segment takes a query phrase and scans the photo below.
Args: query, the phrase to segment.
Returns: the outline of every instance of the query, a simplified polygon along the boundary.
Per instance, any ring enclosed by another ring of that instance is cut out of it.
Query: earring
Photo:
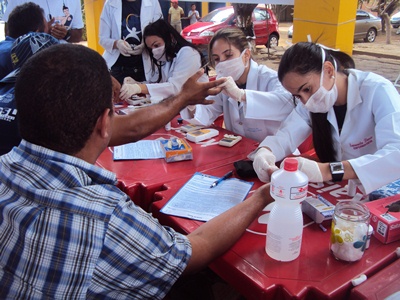
[[[331,79],[335,79],[335,75],[334,77],[332,74]]]

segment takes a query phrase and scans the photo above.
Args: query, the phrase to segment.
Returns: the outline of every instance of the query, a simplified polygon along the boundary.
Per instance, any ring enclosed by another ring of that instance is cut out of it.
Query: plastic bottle
[[[275,203],[270,214],[267,227],[266,252],[273,259],[281,261],[291,261],[297,258],[300,254],[303,229],[303,219],[301,207],[301,202],[307,197],[308,183],[308,177],[302,172],[298,170],[298,161],[294,158],[288,158],[284,160],[284,168],[274,172],[271,177],[271,196],[275,199]]]

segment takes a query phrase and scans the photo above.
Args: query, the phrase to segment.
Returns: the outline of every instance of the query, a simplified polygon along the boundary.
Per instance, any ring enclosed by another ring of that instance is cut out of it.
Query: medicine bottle
[[[267,254],[272,258],[279,261],[291,261],[297,258],[300,254],[303,229],[303,217],[301,207],[301,202],[307,197],[308,183],[308,177],[302,172],[298,170],[298,161],[294,158],[288,158],[284,160],[284,168],[274,172],[271,177],[271,187],[270,191],[271,195],[275,200],[275,204],[271,211],[269,218],[267,227],[266,250]]]

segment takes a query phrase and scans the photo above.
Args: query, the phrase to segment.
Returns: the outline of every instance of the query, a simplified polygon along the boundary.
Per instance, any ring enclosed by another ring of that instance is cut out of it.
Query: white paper
[[[220,214],[243,201],[251,189],[253,182],[247,182],[235,178],[231,178],[224,180],[214,187],[210,188],[211,184],[219,178],[196,172],[192,177],[167,203],[161,210],[161,212],[171,215],[193,219],[203,221],[207,221]]]
[[[134,143],[130,143],[119,146],[115,146],[114,149],[113,156],[114,160],[142,159],[153,159],[164,158],[165,154],[162,150],[159,140],[142,140]]]

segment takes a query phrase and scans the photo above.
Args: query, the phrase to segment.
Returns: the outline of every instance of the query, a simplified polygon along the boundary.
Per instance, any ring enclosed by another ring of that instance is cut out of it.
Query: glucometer
[[[240,141],[242,138],[241,136],[237,136],[228,134],[225,134],[223,138],[220,140],[218,144],[222,146],[229,147],[231,147]]]
[[[190,141],[198,143],[199,142],[209,139],[218,135],[219,133],[219,131],[215,129],[210,129],[212,128],[208,129],[201,129],[193,131],[191,131],[186,134],[186,138]]]
[[[183,132],[189,132],[197,130],[204,128],[205,127],[201,125],[187,124],[182,126],[181,125],[180,130]]]

